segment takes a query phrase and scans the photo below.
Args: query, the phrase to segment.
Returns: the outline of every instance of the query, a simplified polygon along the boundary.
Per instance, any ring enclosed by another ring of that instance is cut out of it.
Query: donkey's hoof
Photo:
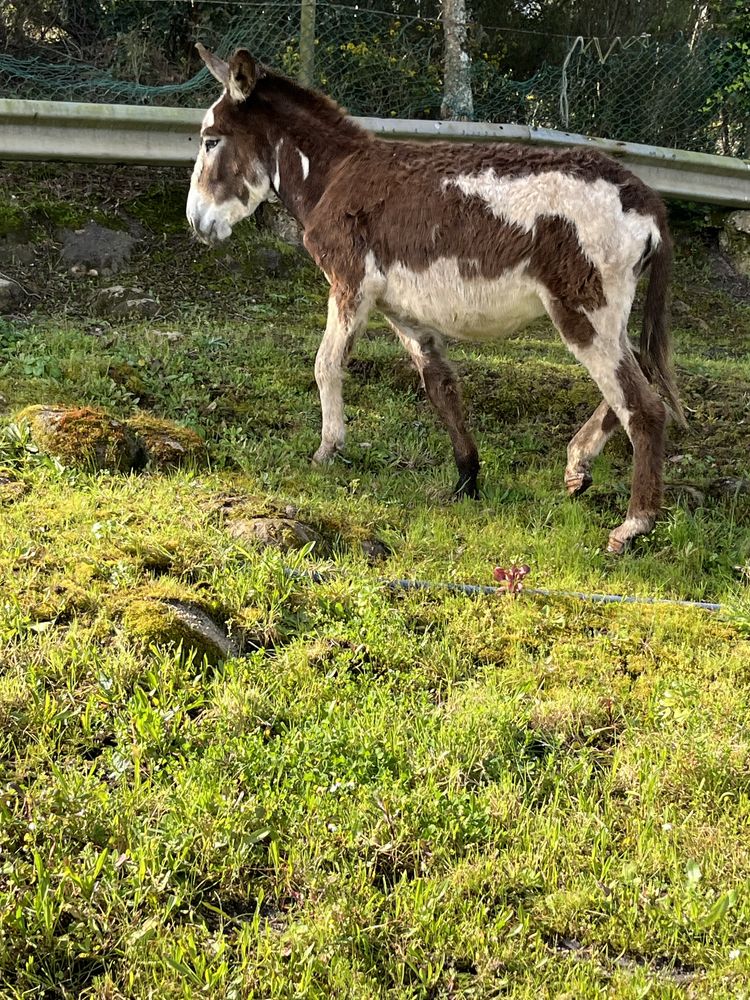
[[[312,457],[311,462],[313,466],[324,466],[329,465],[333,462],[339,451],[338,447],[334,445],[321,445],[317,450]]]
[[[650,532],[655,522],[655,516],[650,515],[630,516],[619,526],[610,533],[607,548],[608,552],[617,555],[623,554],[630,546],[635,539]]]
[[[585,469],[580,471],[566,473],[565,480],[565,486],[570,497],[574,498],[582,495],[593,484],[593,478],[590,472]]]
[[[632,538],[622,539],[616,536],[614,532],[609,535],[607,549],[607,553],[619,556],[623,554],[631,544]]]
[[[476,479],[459,479],[454,489],[452,496],[453,500],[457,502],[464,499],[479,499],[480,495]]]

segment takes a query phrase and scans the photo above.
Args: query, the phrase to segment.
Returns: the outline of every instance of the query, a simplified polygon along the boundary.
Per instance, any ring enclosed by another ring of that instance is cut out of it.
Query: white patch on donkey
[[[444,179],[443,186],[456,186],[466,195],[481,198],[495,217],[531,233],[540,215],[557,216],[565,219],[575,226],[582,251],[600,270],[604,286],[613,277],[619,282],[623,267],[634,267],[641,257],[649,235],[655,248],[662,240],[654,218],[634,212],[623,212],[618,187],[604,179],[583,180],[557,170],[520,177],[499,177],[491,167],[478,174],[464,174],[452,179]]]
[[[448,337],[459,340],[492,339],[514,333],[545,313],[541,298],[542,286],[527,274],[524,262],[494,279],[463,276],[456,258],[438,258],[424,270],[415,271],[401,263],[394,264],[386,271],[386,284],[376,304],[388,315],[412,325],[439,330]]]

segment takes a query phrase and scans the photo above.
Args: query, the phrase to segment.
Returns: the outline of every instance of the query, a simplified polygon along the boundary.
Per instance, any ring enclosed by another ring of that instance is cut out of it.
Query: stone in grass
[[[206,445],[199,435],[190,429],[168,421],[141,414],[127,421],[127,425],[142,442],[145,450],[149,467],[156,470],[163,470],[180,466],[184,464],[199,466],[205,465],[207,457]]]
[[[116,285],[99,290],[93,301],[93,311],[99,316],[114,319],[129,319],[146,318],[154,316],[159,308],[158,303],[138,288],[127,288],[121,285]]]
[[[30,489],[29,484],[19,479],[11,470],[0,467],[0,506],[9,505],[20,499],[28,493]]]
[[[62,235],[63,240],[62,259],[71,269],[95,270],[102,275],[116,274],[129,261],[136,239],[126,233],[109,229],[91,221],[82,228],[74,231],[65,230]]]
[[[198,662],[204,658],[211,664],[216,664],[240,652],[240,645],[211,614],[197,603],[172,597],[156,596],[135,599],[126,608],[123,615],[123,628],[130,638],[145,645],[180,647],[184,656],[194,653]]]
[[[374,564],[388,559],[392,553],[390,547],[380,539],[374,538],[370,539],[365,539],[360,542],[362,554],[366,557],[370,564]]]
[[[733,500],[741,496],[746,497],[750,496],[750,480],[741,478],[731,477],[722,477],[711,482],[708,487],[708,493],[711,498],[715,500],[729,499]]]
[[[271,547],[286,551],[299,549],[313,542],[319,552],[323,544],[323,538],[319,533],[309,526],[289,517],[260,517],[240,518],[230,520],[227,526],[228,533],[239,542],[256,546],[262,549]]]
[[[28,427],[33,441],[40,451],[57,458],[66,465],[95,471],[106,470],[117,472],[127,472],[143,468],[146,461],[146,454],[142,443],[134,432],[124,423],[97,409],[42,405],[33,405],[18,413],[17,422]]]
[[[728,216],[719,234],[720,246],[738,273],[750,279],[750,210],[742,210],[734,212]]]
[[[9,313],[14,311],[20,304],[24,296],[23,288],[17,282],[10,279],[0,278],[0,313]]]

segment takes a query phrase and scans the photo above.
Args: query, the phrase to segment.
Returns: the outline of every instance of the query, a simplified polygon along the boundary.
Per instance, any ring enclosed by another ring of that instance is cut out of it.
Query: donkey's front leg
[[[329,297],[326,330],[316,356],[315,374],[320,396],[322,415],[321,443],[313,457],[313,464],[322,464],[332,460],[336,453],[342,449],[345,441],[345,430],[342,388],[343,382],[343,370],[355,341],[366,323],[368,310],[354,300],[352,296],[332,290]]]

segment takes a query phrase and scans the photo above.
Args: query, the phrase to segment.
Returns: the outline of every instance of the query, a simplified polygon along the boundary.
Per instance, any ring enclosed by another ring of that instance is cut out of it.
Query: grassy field
[[[692,418],[687,433],[669,432],[667,508],[655,532],[619,561],[603,554],[607,534],[626,507],[631,456],[624,440],[615,439],[595,467],[595,487],[576,503],[562,487],[566,441],[598,401],[594,387],[544,323],[496,348],[454,350],[483,463],[481,502],[447,502],[454,474],[448,443],[396,344],[377,321],[359,348],[345,387],[349,434],[345,460],[321,472],[308,464],[320,430],[312,363],[325,315],[325,284],[302,259],[247,224],[230,247],[209,251],[190,243],[180,217],[186,182],[166,174],[154,183],[132,172],[29,172],[10,171],[0,221],[28,220],[39,247],[27,280],[33,310],[0,326],[0,996],[79,998],[340,998],[390,1000],[453,998],[750,998],[750,607],[750,497],[721,491],[722,477],[750,478],[750,309],[719,271],[702,232],[683,231],[679,244],[675,320],[679,381]],[[190,426],[207,441],[210,465],[168,473],[92,474],[39,454],[14,416],[29,402],[97,405],[122,418],[142,410]],[[162,313],[148,322],[111,324],[90,317],[87,301],[102,279],[74,279],[55,268],[55,226],[79,222],[94,209],[110,224],[138,221],[145,233],[129,277],[159,295]],[[207,609],[245,642],[242,655],[212,663],[167,642],[142,642],[127,628],[127,608],[155,596],[180,597]],[[489,584],[495,565],[529,564],[528,586],[722,602],[723,613],[650,605],[596,605],[571,599],[392,592],[381,581],[398,577]],[[320,533],[322,544],[293,553],[261,552],[227,532],[232,516],[290,512]],[[376,537],[391,556],[371,566],[360,543]],[[285,567],[329,572],[322,584],[285,574]]]

